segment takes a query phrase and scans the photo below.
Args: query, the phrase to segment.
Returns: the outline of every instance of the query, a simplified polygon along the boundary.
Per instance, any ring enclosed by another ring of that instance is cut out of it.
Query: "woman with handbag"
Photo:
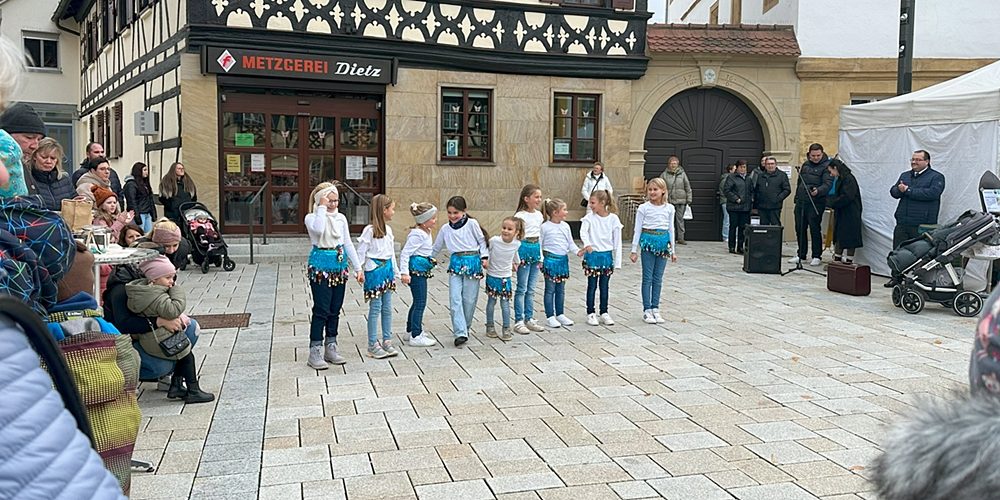
[[[582,199],[579,206],[586,208],[587,215],[592,212],[589,206],[589,201],[593,192],[603,190],[608,192],[608,194],[613,196],[613,188],[609,179],[604,173],[604,165],[600,162],[595,162],[592,171],[588,173],[585,177],[581,191]]]

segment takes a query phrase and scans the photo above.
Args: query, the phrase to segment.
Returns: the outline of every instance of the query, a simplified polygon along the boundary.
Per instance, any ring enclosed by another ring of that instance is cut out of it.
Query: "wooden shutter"
[[[634,10],[634,6],[635,4],[634,0],[612,0],[612,5],[613,9],[620,10]]]
[[[88,142],[96,142],[97,132],[96,123],[96,119],[95,114],[92,114],[89,119],[89,135]]]
[[[121,158],[123,155],[123,105],[121,101],[119,101],[114,104],[113,110],[114,126],[113,132],[114,154],[114,158]]]
[[[106,147],[107,145],[104,138],[105,128],[105,115],[104,110],[98,110],[96,114],[97,116],[97,131],[95,135],[94,142],[100,143]]]

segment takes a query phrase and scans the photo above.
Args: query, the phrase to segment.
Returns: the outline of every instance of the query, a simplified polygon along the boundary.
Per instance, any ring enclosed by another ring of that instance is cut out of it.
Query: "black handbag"
[[[604,174],[602,173],[597,179],[597,181],[591,191],[590,195],[591,197],[596,190],[596,189],[599,184],[600,180],[602,179]],[[582,208],[586,208],[588,206],[589,202],[589,197],[581,200],[580,205]]]
[[[179,331],[167,338],[159,342],[159,345],[164,354],[168,357],[173,357],[180,353],[190,346],[190,341],[183,331]]]

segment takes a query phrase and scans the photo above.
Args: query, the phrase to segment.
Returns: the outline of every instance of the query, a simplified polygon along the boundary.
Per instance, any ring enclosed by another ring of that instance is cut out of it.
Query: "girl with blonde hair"
[[[431,276],[437,261],[432,257],[433,241],[430,233],[437,223],[437,209],[432,203],[411,203],[410,212],[416,220],[400,253],[400,267],[401,281],[410,287],[412,298],[411,306],[407,314],[406,330],[409,337],[409,345],[415,347],[429,347],[438,343],[429,333],[423,330],[422,321],[427,299],[427,281]]]
[[[359,243],[358,253],[364,261],[364,271],[358,273],[358,281],[364,285],[364,297],[369,303],[369,310],[367,330],[368,336],[368,355],[376,360],[399,355],[391,341],[392,306],[391,298],[400,274],[395,255],[394,238],[391,228],[386,224],[394,216],[395,202],[386,194],[378,194],[372,199],[370,224],[366,226],[358,239]],[[383,335],[380,342],[377,336],[380,323]]]

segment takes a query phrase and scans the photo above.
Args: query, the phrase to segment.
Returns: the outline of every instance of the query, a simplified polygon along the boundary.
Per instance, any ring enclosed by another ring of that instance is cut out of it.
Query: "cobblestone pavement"
[[[567,313],[578,325],[542,334],[518,335],[511,343],[485,338],[481,298],[473,335],[464,349],[451,347],[445,273],[432,278],[426,326],[443,343],[430,349],[403,347],[399,358],[377,361],[365,357],[365,308],[358,284],[349,284],[339,342],[349,364],[318,372],[306,367],[310,297],[302,264],[240,265],[235,272],[183,273],[179,282],[188,289],[192,314],[251,312],[249,328],[205,331],[196,348],[203,388],[217,392],[216,403],[184,406],[144,383],[140,400],[144,418],[134,456],[156,462],[157,473],[133,475],[133,498],[412,498],[429,499],[530,498],[807,499],[874,499],[865,477],[885,423],[920,394],[941,394],[967,383],[967,362],[974,322],[936,305],[913,317],[893,307],[878,277],[871,297],[851,297],[827,292],[824,278],[801,272],[786,276],[745,274],[720,243],[692,243],[682,249],[680,263],[668,266],[662,307],[668,323],[653,326],[640,322],[639,265],[628,264],[611,279],[613,327],[586,327],[582,272],[575,266],[567,293]],[[401,333],[410,297],[403,286],[395,298],[394,327]]]

